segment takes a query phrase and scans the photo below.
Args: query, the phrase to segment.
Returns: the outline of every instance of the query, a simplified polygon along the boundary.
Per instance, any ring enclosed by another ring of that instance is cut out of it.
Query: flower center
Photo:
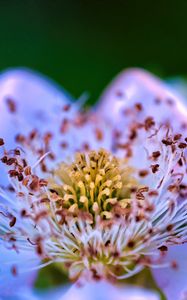
[[[104,219],[110,219],[113,217],[114,207],[118,206],[124,209],[130,205],[131,197],[131,193],[134,188],[137,187],[137,182],[132,175],[133,169],[127,165],[127,161],[118,159],[105,150],[102,149],[98,151],[91,151],[87,154],[81,153],[76,153],[75,161],[71,164],[62,163],[54,173],[54,178],[50,183],[50,190],[51,194],[50,197],[55,201],[58,215],[65,212],[70,213],[77,214],[81,211],[88,212],[92,216],[99,214]]]

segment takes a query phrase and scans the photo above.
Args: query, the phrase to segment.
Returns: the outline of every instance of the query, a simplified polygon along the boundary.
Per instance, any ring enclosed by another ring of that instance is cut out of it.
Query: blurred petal
[[[50,111],[54,105],[58,106],[69,103],[69,100],[65,93],[51,83],[46,79],[41,78],[40,76],[29,71],[23,70],[9,70],[0,75],[0,110],[1,114],[0,125],[0,136],[6,140],[6,145],[10,148],[15,146],[14,138],[17,133],[36,126],[41,126],[42,115],[50,115]],[[21,298],[16,295],[21,289],[32,286],[36,277],[37,271],[27,272],[23,274],[19,274],[19,266],[24,264],[25,268],[32,267],[27,263],[28,257],[21,253],[17,254],[14,250],[10,251],[6,251],[1,244],[0,271],[2,279],[0,283],[0,296],[3,296],[3,299],[13,299],[13,294],[15,299],[30,299],[30,297]],[[4,172],[3,168],[1,168],[1,179],[0,184],[3,185],[7,183],[7,177]],[[15,270],[10,269],[12,261],[15,261]],[[17,110],[18,115],[14,116],[14,110]],[[37,117],[41,113],[41,118]],[[13,274],[14,272],[18,272],[18,274]]]
[[[53,153],[57,161],[61,161],[72,155],[76,151],[80,151],[84,146],[88,146],[92,149],[103,147],[109,148],[109,139],[107,134],[103,137],[96,138],[99,128],[99,123],[92,120],[84,122],[84,120],[78,120],[78,115],[81,105],[80,101],[72,103],[66,93],[52,82],[31,71],[18,69],[19,70],[10,70],[3,73],[0,77],[0,110],[1,114],[0,125],[0,137],[4,139],[6,143],[6,149],[12,149],[16,148],[15,137],[18,134],[28,136],[34,128],[38,133],[38,139],[33,146],[38,150],[44,149],[44,135],[48,133],[52,134],[51,144],[50,145]],[[35,152],[32,156],[30,152],[29,157],[31,166],[40,158]],[[7,182],[4,169],[0,167],[2,178],[0,184],[5,186]],[[2,156],[4,149],[0,146],[0,156]],[[54,159],[52,163],[54,166]]]
[[[67,94],[61,89],[44,77],[42,77],[38,74],[28,70],[20,69],[8,70],[1,74],[0,79],[0,104],[1,120],[0,133],[1,137],[8,139],[10,147],[14,141],[15,134],[21,131],[26,130],[28,126],[30,129],[43,127],[48,127],[51,121],[51,117],[61,109],[65,105],[69,104],[70,100]]]
[[[74,284],[69,290],[69,291],[59,298],[54,298],[54,297],[50,298],[50,299],[57,300],[75,300],[73,299],[80,300],[114,300],[159,300],[160,298],[157,293],[147,290],[141,288],[133,287],[118,287],[118,288],[105,282],[100,282],[98,283],[91,283],[86,284],[82,287],[78,287]],[[44,298],[48,300],[49,298]]]
[[[70,100],[67,94],[55,84],[51,82],[46,78],[42,77],[38,74],[28,70],[20,69],[15,69],[6,71],[0,75],[0,111],[1,115],[0,122],[0,137],[6,141],[6,148],[11,149],[15,148],[15,135],[23,133],[25,134],[35,128],[45,129],[47,131],[52,125],[53,121],[55,118],[55,114],[61,110],[63,106],[69,104]],[[7,181],[4,171],[0,165],[1,177],[1,185],[5,185]],[[2,157],[2,146],[0,149],[0,154]]]
[[[108,87],[102,96],[97,108],[99,114],[101,115],[110,122],[118,129],[127,131],[125,125],[130,123],[128,114],[123,115],[127,109],[133,107],[138,103],[143,108],[134,120],[139,121],[148,116],[153,116],[157,122],[169,122],[176,132],[180,127],[183,131],[187,128],[181,126],[186,125],[187,117],[187,106],[184,99],[187,97],[187,89],[184,81],[175,80],[171,81],[166,84],[150,74],[142,70],[135,69],[131,69],[121,73]],[[187,245],[170,247],[166,256],[166,262],[169,258],[173,264],[173,268],[165,269],[158,269],[152,271],[161,289],[166,293],[167,299],[171,300],[176,299],[185,299],[184,293],[187,288]],[[140,148],[141,142],[134,147]],[[141,164],[139,162],[135,162],[136,166]],[[141,163],[144,164],[144,162],[141,158]],[[166,171],[166,166],[163,170]]]
[[[2,298],[0,294],[0,300],[38,300],[40,299],[38,295],[31,291],[33,290],[26,288],[22,288],[18,290],[14,288],[13,290],[12,288],[12,293],[7,294],[2,296]],[[17,286],[16,284],[14,287]]]
[[[170,121],[177,126],[178,119],[185,121],[187,116],[187,107],[182,96],[168,85],[164,83],[160,80],[146,71],[139,69],[129,69],[119,74],[104,92],[101,98],[97,108],[99,113],[111,122],[115,123],[119,123],[122,118],[125,119],[123,114],[125,109],[131,107],[137,103],[142,104],[143,108],[143,112],[146,116],[153,115],[156,121]]]
[[[19,254],[14,251],[5,251],[0,244],[1,249],[0,264],[0,278],[1,276],[0,285],[0,300],[35,300],[40,299],[34,294],[33,289],[34,283],[37,277],[37,271],[26,271],[26,268],[36,267],[36,261],[32,264],[27,261],[31,258],[25,253],[21,253]],[[25,269],[25,273],[20,273],[20,269],[24,266]],[[11,265],[12,262],[14,262],[14,266]],[[32,255],[33,257],[33,252]]]
[[[3,244],[0,243],[1,254],[0,257],[0,279],[1,277],[0,286],[0,296],[11,296],[15,293],[19,293],[21,289],[32,288],[35,281],[37,275],[37,271],[27,271],[30,269],[35,268],[39,260],[33,252],[31,253],[24,251],[24,250],[18,253],[15,250],[7,251]],[[14,289],[16,285],[16,290]],[[24,272],[19,272],[22,271],[24,270]]]
[[[165,260],[170,261],[171,263],[171,267],[166,269],[167,268],[159,269],[153,269],[152,271],[155,278],[159,286],[165,294],[168,300],[175,300],[173,299],[181,300],[185,300],[187,296],[187,245],[185,244],[183,245],[172,246],[168,249],[168,253],[166,255]]]

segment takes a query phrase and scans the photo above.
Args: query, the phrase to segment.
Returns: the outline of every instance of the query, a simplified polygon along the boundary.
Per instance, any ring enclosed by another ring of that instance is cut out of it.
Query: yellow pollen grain
[[[116,205],[119,205],[122,209],[130,205],[131,193],[131,189],[137,185],[137,183],[133,176],[133,170],[130,168],[125,160],[118,159],[110,153],[103,149],[96,151],[91,151],[86,154],[82,153],[77,153],[72,164],[63,163],[59,165],[58,169],[54,171],[54,175],[50,188],[56,191],[59,196],[61,201],[58,205],[63,209],[72,213],[76,213],[83,211],[90,213],[91,215],[100,214],[101,217],[105,219],[111,219],[113,216],[113,210]]]

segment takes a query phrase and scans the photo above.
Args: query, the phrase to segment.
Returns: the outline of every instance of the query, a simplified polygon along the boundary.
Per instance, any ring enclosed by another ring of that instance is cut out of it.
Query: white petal
[[[30,271],[28,270],[36,266],[39,262],[39,260],[33,252],[32,253],[22,250],[18,253],[14,250],[7,250],[2,243],[0,245],[0,254],[1,252],[0,259],[0,296],[4,295],[11,295],[16,292],[17,293],[21,289],[29,287],[30,288],[32,287],[36,279],[37,273],[36,271]],[[16,291],[13,289],[16,285]],[[15,272],[12,271],[14,267]]]
[[[166,254],[165,260],[170,262],[173,267],[160,269],[153,269],[152,271],[155,278],[159,286],[165,294],[168,300],[175,300],[173,299],[182,300],[186,300],[187,298],[187,245],[185,244],[183,245],[171,246],[168,251],[167,256]]]
[[[14,137],[18,132],[27,130],[27,128],[33,129],[33,128],[48,127],[51,120],[51,116],[58,112],[65,104],[69,104],[70,100],[67,94],[56,85],[44,77],[44,78],[32,71],[22,69],[8,70],[0,75],[0,110],[1,114],[0,127],[0,136],[6,139],[6,141],[11,148]],[[16,105],[16,115],[14,118],[14,113],[10,112],[8,104],[12,100]]]
[[[41,298],[35,293],[33,293],[31,289],[25,288],[18,289],[16,288],[15,290],[15,286],[17,287],[17,284],[16,286],[15,284],[13,289],[12,287],[12,293],[9,293],[5,295],[4,294],[2,298],[0,294],[0,300],[38,300]]]
[[[126,70],[118,75],[104,92],[101,98],[97,108],[99,113],[106,118],[114,123],[118,123],[122,119],[124,109],[128,108],[132,106],[137,103],[141,103],[144,109],[143,113],[148,116],[148,115],[152,115],[157,121],[161,121],[170,120],[174,124],[179,119],[183,119],[184,121],[187,116],[187,106],[185,105],[184,98],[178,92],[174,90],[168,85],[149,73],[143,70],[139,69],[130,69]],[[159,100],[161,100],[161,104],[157,104]],[[172,103],[169,102],[172,100]]]
[[[0,124],[0,137],[5,140],[6,149],[12,149],[16,147],[15,137],[18,133],[26,136],[31,130],[36,129],[40,135],[37,142],[37,149],[44,149],[43,135],[47,132],[52,133],[53,137],[51,144],[51,148],[56,157],[56,162],[66,159],[76,152],[82,150],[84,145],[89,145],[91,149],[96,149],[102,147],[109,148],[110,143],[108,137],[108,132],[101,141],[97,140],[95,132],[100,127],[99,123],[92,120],[82,124],[76,125],[75,120],[78,115],[80,102],[72,103],[66,93],[46,79],[30,71],[22,70],[17,70],[11,70],[4,73],[0,77],[0,111],[1,115]],[[33,166],[40,157],[35,153],[29,153],[29,158],[28,162]],[[0,170],[2,175],[1,185],[6,185],[7,181],[4,170],[0,164]],[[62,133],[60,129],[64,121],[68,123],[68,130]],[[11,112],[7,101],[15,103],[16,112]],[[2,156],[4,149],[0,146],[0,156]],[[71,104],[70,109],[62,109]],[[62,144],[67,144],[66,148],[61,147]],[[55,161],[51,161],[54,167]],[[50,163],[49,159],[48,168]]]
[[[118,288],[114,286],[104,282],[99,282],[101,283],[95,283],[85,284],[85,286],[81,287],[77,287],[76,285],[72,286],[66,294],[59,298],[52,298],[55,300],[75,300],[73,299],[80,300],[114,300],[158,300],[161,298],[155,292],[136,287],[133,286],[131,287]]]

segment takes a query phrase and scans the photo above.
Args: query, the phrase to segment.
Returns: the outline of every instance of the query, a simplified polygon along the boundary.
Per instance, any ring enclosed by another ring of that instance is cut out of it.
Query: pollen
[[[83,153],[77,153],[74,162],[70,164],[64,163],[60,164],[58,168],[54,173],[54,178],[50,184],[50,195],[53,200],[55,200],[57,212],[61,210],[78,215],[80,211],[89,213],[93,217],[99,214],[104,219],[112,219],[114,216],[114,208],[117,206],[124,209],[130,206],[131,198],[131,194],[134,189],[138,185],[136,180],[133,176],[133,168],[128,166],[127,161],[117,158],[110,153],[103,149],[98,150],[100,151],[91,151],[87,154]]]

